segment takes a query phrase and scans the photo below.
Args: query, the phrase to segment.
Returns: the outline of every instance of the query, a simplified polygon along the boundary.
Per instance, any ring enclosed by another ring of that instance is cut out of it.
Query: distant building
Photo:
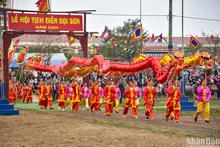
[[[154,42],[150,41],[152,40],[150,39],[146,42],[144,42],[143,51],[145,54],[153,56],[159,56],[168,53],[168,43],[166,39],[168,38],[164,37],[162,39],[158,38],[154,40]],[[80,43],[77,41],[70,46],[69,45],[65,35],[60,35],[61,41],[59,44],[60,49],[65,48],[73,48],[71,49],[76,50],[77,53],[82,51],[82,49]],[[32,45],[34,46],[38,41],[34,35],[23,35],[13,40],[19,39],[20,41],[19,46],[23,46],[23,47],[27,45],[32,46]],[[181,37],[174,37],[172,38],[173,42],[173,52],[181,51],[182,45],[182,41]],[[97,46],[102,45],[104,44],[100,38],[90,37],[87,39],[90,40],[94,43],[88,43],[88,47],[89,51],[93,52],[93,48],[92,44],[94,44]],[[198,39],[204,47],[205,46],[209,45],[205,39],[204,37],[199,37]],[[184,37],[184,45],[189,44],[190,38],[191,37]]]

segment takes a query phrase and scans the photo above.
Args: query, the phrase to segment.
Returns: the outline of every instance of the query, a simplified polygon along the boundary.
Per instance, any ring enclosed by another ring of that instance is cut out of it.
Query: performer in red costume
[[[25,82],[23,88],[22,86],[22,91],[23,97],[22,98],[22,102],[25,103],[25,101],[27,94],[27,86]]]
[[[62,109],[62,111],[65,111],[66,95],[65,97],[66,89],[66,87],[64,85],[64,81],[62,80],[58,86],[57,90],[58,88],[58,103],[59,101],[58,105],[58,109]]]
[[[41,108],[42,110],[43,108],[43,99],[42,101],[43,97],[43,93],[44,89],[43,81],[41,79],[38,86],[38,95],[39,103],[38,103]]]
[[[29,84],[26,88],[27,93],[26,96],[25,101],[28,105],[28,103],[32,104],[33,98],[33,89],[34,89],[32,84]]]
[[[72,110],[75,112],[77,112],[79,108],[80,102],[80,92],[81,94],[80,90],[81,92],[80,88],[81,89],[79,85],[77,80],[74,80],[73,89],[74,97],[73,95],[72,104]]]
[[[147,120],[151,119],[152,120],[154,119],[153,110],[154,105],[155,97],[157,93],[157,91],[155,87],[153,85],[153,81],[151,79],[148,81],[148,85],[144,90],[144,101],[145,101],[144,105],[146,109],[145,113],[146,119]]]
[[[22,97],[22,85],[18,83],[16,85],[17,89],[16,98],[17,96],[17,101],[21,101]]]
[[[53,104],[52,99],[53,101],[52,94],[53,89],[52,86],[51,87],[50,83],[47,79],[46,84],[44,87],[44,95],[45,99],[44,104],[44,108],[48,108],[47,107],[49,104],[49,108],[52,109],[53,109]]]
[[[111,116],[113,105],[115,97],[116,90],[115,89],[114,82],[112,81],[108,81],[105,87],[104,88],[104,95],[105,109],[105,113],[107,116]]]
[[[92,92],[90,99],[91,106],[90,107],[92,113],[94,108],[94,112],[98,113],[99,109],[100,97],[100,92],[99,85],[98,81],[95,81],[92,85],[91,90],[91,94]]]
[[[128,87],[127,85],[124,91],[124,93],[126,97],[124,104],[123,118],[126,118],[126,116],[128,112],[129,107],[133,108],[132,109],[132,117],[135,118],[139,118],[137,117],[136,104],[136,90],[134,89],[132,81],[129,81],[128,83]]]
[[[10,82],[9,91],[9,104],[14,104],[16,99],[16,84],[12,82]]]
[[[180,101],[182,97],[181,91],[179,87],[179,82],[177,78],[174,78],[174,79],[171,86],[170,85],[166,91],[167,95],[168,95],[168,99],[166,103],[166,107],[167,109],[165,119],[166,123],[167,122],[170,115],[173,110],[174,112],[174,119],[176,123],[181,123],[180,120],[180,110],[181,106],[180,105]]]

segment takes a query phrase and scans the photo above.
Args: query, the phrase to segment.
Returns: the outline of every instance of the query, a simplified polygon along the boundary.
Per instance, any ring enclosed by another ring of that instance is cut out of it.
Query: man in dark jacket
[[[119,86],[121,93],[120,104],[122,104],[123,95],[124,91],[124,83],[123,85],[122,81],[119,82]]]

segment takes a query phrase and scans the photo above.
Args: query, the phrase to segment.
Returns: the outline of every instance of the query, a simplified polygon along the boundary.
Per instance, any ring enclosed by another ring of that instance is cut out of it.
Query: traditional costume
[[[116,83],[116,85],[115,92],[116,90],[115,95],[115,112],[118,113],[119,112],[118,107],[119,109],[119,102],[121,98],[121,91],[119,87],[119,83]]]
[[[87,87],[82,87],[81,90],[82,91],[81,96],[81,107],[83,111],[85,106],[88,111],[89,109],[89,101],[88,101],[90,94],[90,89]]]
[[[99,87],[97,82],[96,82],[92,85],[91,90],[91,94],[90,101],[91,105],[90,108],[92,113],[94,108],[94,112],[96,112],[97,113],[99,109],[100,96],[99,98],[100,94],[100,92]]]
[[[66,102],[66,106],[67,108],[69,104],[71,109],[72,109],[72,104],[73,94],[73,90],[72,85],[71,87],[70,85],[66,87],[66,100],[67,98]]]
[[[104,91],[100,84],[99,85],[99,99],[100,97],[99,106],[99,110],[102,111],[100,109],[102,105],[103,101],[104,93]]]
[[[66,90],[66,86],[62,85],[64,84],[59,84],[61,85],[58,85],[57,89],[58,91],[58,103],[59,101],[58,105],[58,109],[62,109],[64,112],[65,108],[66,96],[65,97]]]
[[[76,81],[73,86],[73,91],[74,95],[72,101],[72,110],[75,112],[77,112],[80,104],[80,87],[77,83]]]
[[[124,104],[123,118],[125,118],[128,112],[129,107],[133,108],[132,109],[132,117],[137,118],[139,117],[137,117],[136,104],[136,90],[135,90],[131,81],[128,82],[129,87],[127,87],[124,91],[124,93],[126,97]]]
[[[134,88],[136,91],[136,109],[138,109],[139,105],[140,101],[139,103],[141,96],[142,98],[142,92],[140,88],[138,86],[134,86]]]
[[[171,87],[170,85],[166,91],[167,95],[168,95],[168,99],[166,103],[166,107],[167,109],[165,119],[165,121],[168,121],[168,119],[172,111],[174,111],[174,119],[176,123],[180,123],[180,111],[181,107],[180,105],[180,101],[182,97],[181,91],[180,88],[173,85],[171,85]]]
[[[14,104],[16,99],[16,88],[13,83],[11,86],[10,84],[9,91],[9,104]]]
[[[22,98],[22,102],[25,103],[25,100],[27,96],[27,86],[25,84],[22,88],[22,93],[23,97]]]
[[[47,85],[45,86],[44,87],[44,96],[45,100],[44,101],[44,108],[46,109],[48,105],[50,109],[53,109],[53,102],[52,93],[53,89],[51,85]]]
[[[197,110],[195,116],[195,121],[197,121],[198,116],[199,116],[203,109],[204,107],[204,116],[205,122],[209,123],[210,113],[210,106],[211,92],[209,88],[208,87],[204,88],[204,86],[199,86],[197,89],[198,97],[197,102],[198,100],[198,105]]]
[[[27,103],[31,103],[32,105],[33,97],[33,87],[30,85],[26,87],[27,94],[26,95],[25,102]]]
[[[104,95],[105,109],[105,114],[108,116],[110,116],[112,112],[113,105],[115,97],[115,89],[114,85],[106,85],[104,88]],[[107,84],[109,84],[108,82]]]
[[[42,109],[44,105],[43,104],[43,96],[44,86],[40,83],[38,86],[38,97],[39,101],[38,104]]]
[[[17,86],[17,91],[16,95],[17,101],[21,101],[22,97],[22,85],[17,83],[16,88]]]
[[[157,92],[156,88],[152,86],[147,86],[144,90],[144,105],[146,109],[145,114],[147,120],[151,119],[152,121],[154,117],[153,113],[153,109],[155,100],[155,95],[156,97]]]

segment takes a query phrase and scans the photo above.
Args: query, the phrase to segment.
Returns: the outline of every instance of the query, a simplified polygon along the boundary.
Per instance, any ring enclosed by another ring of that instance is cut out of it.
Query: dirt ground
[[[60,111],[45,110],[43,111],[21,110],[19,116],[0,117],[0,147],[97,147],[101,146],[118,147],[137,147],[160,146],[167,146],[171,147],[182,146],[186,146],[186,137],[213,137],[220,138],[220,118],[211,118],[211,123],[209,124],[204,122],[203,118],[200,118],[197,123],[193,122],[193,116],[181,116],[182,124],[175,124],[173,121],[163,122],[164,113],[159,112],[155,112],[155,120],[151,121],[146,121],[144,118],[144,110],[139,110],[139,119],[131,118],[130,113],[124,120],[121,113],[117,114],[115,113],[111,116],[105,116],[103,112],[96,113],[92,113],[89,111],[80,111],[76,113],[69,111],[64,112]]]

